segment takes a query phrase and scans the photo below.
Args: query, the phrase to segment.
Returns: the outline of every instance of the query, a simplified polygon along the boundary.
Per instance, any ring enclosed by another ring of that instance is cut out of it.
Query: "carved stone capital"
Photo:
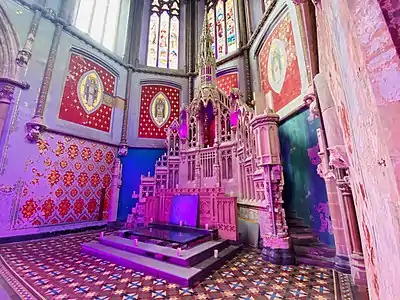
[[[0,103],[5,103],[9,104],[13,101],[13,97],[15,86],[11,84],[7,83],[4,83],[0,82]]]
[[[40,117],[34,117],[30,122],[26,124],[27,132],[26,139],[31,142],[34,143],[38,141],[40,137],[40,136],[47,127],[44,123],[42,118]]]
[[[329,180],[336,179],[335,173],[328,167],[322,162],[317,166],[317,173],[321,178],[325,180]]]
[[[303,101],[305,105],[309,107],[310,111],[309,119],[310,121],[320,117],[320,112],[318,108],[317,101],[317,97],[315,92],[313,86],[310,86],[307,91],[306,95],[303,97]]]
[[[342,193],[344,195],[351,195],[352,193],[351,187],[349,183],[344,179],[338,179],[336,182],[338,188]]]
[[[333,146],[328,148],[329,154],[329,165],[340,169],[348,169],[349,167],[349,162],[347,154],[344,145],[339,145],[337,146]]]
[[[18,66],[23,67],[27,65],[32,55],[32,52],[28,49],[24,48],[20,50],[19,51],[16,58],[16,62]]]
[[[122,142],[119,146],[118,152],[119,156],[126,156],[128,153],[128,148],[127,144],[123,143]]]

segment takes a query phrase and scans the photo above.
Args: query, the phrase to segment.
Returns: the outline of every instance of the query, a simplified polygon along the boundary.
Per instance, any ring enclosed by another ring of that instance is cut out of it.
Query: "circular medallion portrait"
[[[271,43],[268,60],[268,79],[271,87],[276,93],[280,93],[282,89],[286,73],[287,67],[287,56],[285,48],[284,42],[278,39],[274,39]]]
[[[97,72],[92,70],[83,74],[80,79],[77,86],[78,92],[78,97],[81,104],[88,115],[94,112],[101,106],[103,93],[104,88],[101,80]]]
[[[171,106],[169,101],[166,96],[162,93],[160,92],[153,98],[150,104],[150,115],[152,119],[156,126],[160,128],[165,125],[169,118],[171,111]]]

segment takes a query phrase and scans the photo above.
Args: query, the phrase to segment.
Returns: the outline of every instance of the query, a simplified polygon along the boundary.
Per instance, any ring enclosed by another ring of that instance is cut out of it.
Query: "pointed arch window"
[[[214,41],[212,45],[212,48],[217,59],[235,51],[237,48],[237,32],[235,10],[235,0],[209,0],[207,3],[207,14],[210,31],[212,37]]]
[[[154,67],[174,69],[178,69],[179,40],[180,10],[180,0],[152,0],[150,7],[150,16],[148,38],[148,42],[147,65]]]

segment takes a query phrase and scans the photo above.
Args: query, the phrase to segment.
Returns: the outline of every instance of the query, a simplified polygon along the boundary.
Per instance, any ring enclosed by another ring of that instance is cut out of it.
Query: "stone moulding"
[[[64,30],[93,48],[106,56],[123,67],[131,70],[135,73],[141,73],[155,75],[167,75],[172,77],[185,78],[190,78],[199,74],[198,73],[192,71],[186,72],[171,70],[161,70],[157,68],[143,67],[138,67],[128,63],[124,63],[123,59],[111,52],[99,46],[95,41],[83,34],[73,26],[68,24],[65,20],[57,16],[54,11],[37,4],[32,4],[25,0],[15,0],[28,9],[41,12],[43,18],[47,19],[54,24],[60,24]],[[236,51],[217,61],[217,67],[230,61],[243,56],[245,51],[250,48],[252,41],[250,40],[247,44],[237,49]],[[265,14],[265,21],[260,23],[260,31],[268,16],[277,1],[275,0]],[[255,39],[259,32],[255,36],[253,35]]]

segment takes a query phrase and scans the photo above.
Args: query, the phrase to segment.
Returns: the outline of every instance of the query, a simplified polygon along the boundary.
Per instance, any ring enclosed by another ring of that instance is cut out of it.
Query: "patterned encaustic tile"
[[[35,291],[45,299],[200,299],[334,299],[333,292],[333,280],[332,271],[321,268],[306,266],[279,266],[263,261],[259,250],[247,248],[208,277],[191,288],[181,287],[160,278],[156,278],[137,271],[120,266],[105,260],[81,253],[81,244],[97,239],[99,232],[69,235],[29,242],[24,242],[6,245],[0,248],[0,253],[8,267],[13,270],[30,289]]]

